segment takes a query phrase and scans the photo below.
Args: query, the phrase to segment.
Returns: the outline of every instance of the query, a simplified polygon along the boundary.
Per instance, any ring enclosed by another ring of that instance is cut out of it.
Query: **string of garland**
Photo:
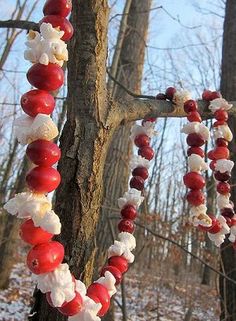
[[[15,133],[18,140],[22,145],[27,145],[26,153],[32,164],[32,168],[26,177],[28,191],[17,195],[6,203],[4,207],[9,213],[25,220],[20,226],[20,238],[32,246],[27,256],[27,265],[31,272],[39,290],[46,295],[48,303],[59,310],[62,314],[68,316],[70,321],[98,321],[109,309],[111,296],[116,293],[116,286],[121,282],[123,274],[128,270],[129,264],[134,261],[133,251],[136,245],[133,222],[137,215],[137,211],[144,199],[141,192],[148,177],[149,162],[154,156],[154,152],[150,145],[150,140],[154,133],[155,119],[145,119],[141,125],[133,125],[130,137],[138,148],[138,155],[131,158],[130,165],[131,173],[130,188],[118,201],[118,205],[121,211],[121,220],[118,225],[119,232],[118,238],[108,250],[108,261],[101,271],[101,277],[93,283],[86,289],[84,283],[77,279],[70,273],[68,263],[63,263],[64,257],[64,247],[61,243],[52,240],[54,236],[60,234],[61,230],[60,219],[53,210],[47,194],[55,190],[60,183],[61,178],[59,173],[54,167],[61,157],[61,152],[58,146],[51,141],[58,135],[58,130],[50,116],[54,109],[55,102],[51,92],[59,89],[64,83],[63,63],[68,60],[68,53],[65,41],[70,40],[73,34],[73,27],[66,18],[72,10],[71,0],[57,0],[57,7],[54,0],[47,0],[43,10],[45,16],[40,22],[40,32],[30,31],[27,37],[25,59],[33,63],[27,74],[27,78],[30,84],[36,88],[24,94],[21,99],[21,106],[26,115],[19,117],[15,122]]]
[[[61,152],[58,146],[51,141],[58,135],[58,130],[50,116],[55,106],[55,102],[51,92],[59,89],[64,84],[64,73],[61,67],[68,58],[66,41],[70,40],[73,34],[73,27],[66,18],[72,10],[71,1],[65,0],[57,0],[57,7],[54,0],[47,0],[44,9],[44,17],[40,22],[40,32],[30,31],[27,37],[25,59],[33,63],[27,74],[27,78],[30,84],[36,88],[24,94],[21,99],[22,110],[27,114],[18,118],[15,123],[15,131],[18,141],[23,145],[27,145],[26,153],[32,164],[32,168],[26,177],[28,191],[17,195],[6,203],[4,207],[9,213],[25,220],[20,227],[20,236],[24,241],[32,246],[27,256],[27,266],[32,272],[37,286],[46,296],[48,303],[59,310],[62,314],[68,316],[70,321],[98,321],[109,309],[111,296],[116,293],[116,286],[121,282],[123,274],[128,270],[129,266],[134,260],[133,251],[136,245],[133,222],[137,215],[137,211],[144,199],[142,192],[148,176],[148,169],[154,156],[154,152],[150,145],[150,141],[155,133],[155,118],[144,119],[141,125],[134,124],[131,131],[131,138],[138,149],[138,155],[134,155],[130,162],[131,178],[129,184],[130,188],[118,201],[118,205],[121,211],[121,220],[118,225],[118,239],[108,248],[108,261],[101,271],[100,278],[94,282],[86,289],[84,283],[77,279],[70,273],[68,263],[63,263],[64,257],[64,248],[62,244],[52,240],[54,235],[61,234],[61,224],[59,218],[53,210],[51,202],[46,195],[55,190],[61,182],[60,174],[54,167],[60,158]],[[190,123],[184,126],[182,131],[188,135],[187,142],[190,147],[188,151],[188,161],[190,172],[185,175],[184,182],[190,191],[186,197],[191,207],[190,211],[193,224],[208,232],[209,237],[219,246],[224,240],[225,236],[231,231],[229,239],[235,243],[236,231],[236,221],[230,197],[230,187],[228,181],[233,164],[228,160],[229,154],[226,144],[233,138],[226,122],[228,118],[227,110],[231,107],[225,100],[211,93],[210,99],[205,96],[206,100],[210,101],[210,108],[217,120],[214,124],[214,135],[216,139],[216,148],[207,155],[212,159],[211,167],[214,171],[214,175],[217,181],[218,203],[221,213],[218,218],[208,215],[203,192],[205,181],[200,172],[208,169],[204,160],[204,153],[201,147],[209,138],[209,129],[201,122],[201,118],[197,110],[197,101],[191,100],[188,91],[177,91],[171,86],[164,94],[158,94],[156,99],[169,99],[179,108],[183,105]]]
[[[216,146],[213,150],[208,153],[208,158],[212,160],[210,166],[214,173],[214,177],[217,182],[217,203],[220,210],[220,215],[207,214],[207,210],[205,197],[202,191],[205,185],[205,179],[201,176],[200,172],[204,170],[208,170],[208,166],[204,161],[205,154],[201,147],[210,137],[208,128],[201,123],[201,118],[198,112],[197,102],[193,100],[188,100],[184,103],[184,107],[189,123],[183,126],[182,132],[187,134],[187,143],[190,147],[188,150],[188,164],[190,171],[184,177],[184,183],[190,190],[187,195],[187,200],[190,205],[190,211],[192,223],[201,230],[206,231],[210,239],[214,242],[216,246],[220,246],[224,241],[229,233],[229,240],[234,243],[233,245],[235,248],[236,222],[236,217],[233,209],[233,205],[230,201],[230,186],[227,182],[230,178],[230,172],[235,164],[227,158],[229,158],[228,142],[232,140],[232,134],[226,122],[228,119],[228,115],[227,111],[232,107],[226,100],[221,97],[220,93],[207,90],[203,93],[202,99],[209,102],[209,108],[214,114],[216,121],[213,125],[214,130],[213,134]]]

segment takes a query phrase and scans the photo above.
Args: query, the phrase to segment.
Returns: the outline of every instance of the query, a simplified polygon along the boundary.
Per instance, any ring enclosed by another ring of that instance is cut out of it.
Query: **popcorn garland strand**
[[[59,172],[53,167],[61,157],[61,150],[52,141],[58,134],[58,130],[50,115],[54,111],[55,101],[50,92],[59,89],[64,83],[64,73],[61,68],[64,62],[68,60],[67,46],[64,41],[69,40],[73,34],[73,27],[66,18],[72,10],[71,0],[57,0],[57,7],[54,0],[47,0],[43,10],[45,16],[40,22],[40,32],[30,31],[27,37],[25,59],[33,63],[27,74],[27,78],[30,84],[36,88],[24,94],[21,99],[21,106],[26,114],[18,118],[15,122],[15,133],[18,140],[22,145],[27,145],[26,153],[34,167],[26,176],[26,180],[29,191],[15,195],[15,197],[7,202],[4,207],[9,213],[25,220],[20,227],[20,237],[32,247],[27,256],[27,266],[31,271],[38,288],[45,294],[48,302],[52,307],[56,307],[62,314],[68,316],[70,321],[98,321],[109,309],[111,296],[116,293],[116,286],[121,282],[123,274],[128,270],[129,264],[135,260],[132,252],[136,246],[136,241],[133,235],[134,229],[134,220],[137,215],[137,211],[144,199],[142,192],[148,173],[149,164],[155,153],[150,146],[150,139],[155,134],[154,127],[155,119],[151,118],[144,120],[141,125],[133,125],[131,132],[131,138],[138,149],[138,155],[131,158],[130,165],[132,176],[129,183],[130,188],[118,201],[118,205],[121,211],[121,219],[118,225],[119,233],[118,238],[108,250],[108,262],[101,271],[101,277],[93,283],[86,289],[84,283],[78,280],[70,273],[68,263],[63,263],[64,255],[64,248],[62,244],[52,240],[53,236],[61,233],[61,224],[59,218],[53,210],[51,202],[47,197],[48,193],[54,191],[60,183],[61,178]]]
[[[232,107],[233,105],[228,103],[225,99],[222,98],[220,93],[207,90],[203,94],[203,99],[209,102],[209,108],[212,112],[216,121],[213,124],[213,136],[215,143],[214,149],[208,152],[208,157],[211,161],[210,166],[213,172],[217,185],[217,205],[220,211],[220,215],[213,222],[215,234],[208,233],[209,238],[218,246],[224,242],[226,234],[230,234],[228,238],[233,244],[234,249],[236,246],[236,216],[234,211],[233,204],[230,200],[230,193],[231,187],[228,182],[231,176],[231,171],[234,165],[233,161],[229,160],[229,153],[228,144],[233,138],[232,133],[227,123],[228,117],[228,112]]]
[[[232,161],[228,160],[229,157],[228,142],[232,140],[232,134],[226,122],[228,118],[227,110],[232,107],[218,92],[204,91],[202,99],[210,102],[209,108],[214,114],[216,121],[213,126],[214,128],[214,137],[216,145],[215,149],[209,152],[207,157],[211,159],[210,168],[213,170],[216,181],[218,181],[217,188],[218,195],[217,198],[217,204],[222,214],[217,217],[206,214],[207,209],[204,195],[201,190],[205,185],[205,180],[200,174],[200,170],[207,170],[207,164],[203,161],[204,152],[201,148],[209,137],[209,132],[206,126],[201,123],[201,118],[198,112],[197,102],[193,100],[187,100],[184,104],[184,109],[190,122],[183,127],[182,132],[188,134],[187,139],[187,143],[190,147],[188,150],[188,164],[191,171],[184,176],[184,183],[190,190],[187,195],[187,200],[191,206],[190,211],[193,224],[202,230],[207,232],[209,238],[214,242],[216,246],[220,246],[224,242],[226,235],[230,233],[229,240],[235,244],[236,234],[236,216],[234,212],[232,203],[230,201],[230,186],[227,182],[230,177],[230,173],[234,165]]]
[[[205,153],[201,147],[209,140],[210,134],[208,129],[202,122],[201,116],[198,111],[198,106],[196,101],[190,99],[184,102],[184,110],[187,114],[188,124],[184,125],[181,131],[188,135],[186,140],[189,147],[187,152],[188,158],[188,166],[190,171],[184,175],[183,179],[184,183],[190,190],[187,195],[186,198],[190,206],[190,210],[191,220],[194,226],[198,226],[200,225],[207,228],[212,225],[212,220],[207,214],[206,200],[203,191],[204,186],[205,188],[205,180],[201,173],[203,171],[207,170],[208,167],[204,160]]]

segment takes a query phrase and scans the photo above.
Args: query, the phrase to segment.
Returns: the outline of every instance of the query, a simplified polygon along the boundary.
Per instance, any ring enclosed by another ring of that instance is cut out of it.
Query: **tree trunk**
[[[229,100],[236,100],[236,21],[236,1],[232,0],[227,0],[226,5],[226,11],[224,25],[223,43],[222,64],[222,69],[221,90],[223,97]],[[221,320],[228,321],[236,320],[236,286],[230,282],[220,277],[221,310]],[[227,240],[221,247],[221,270],[232,279],[236,280],[236,254],[231,245]],[[233,161],[236,162],[236,146],[235,139],[230,143],[231,156]],[[231,115],[229,124],[235,138],[236,134],[236,117]],[[233,203],[236,204],[236,186],[233,186],[231,194]],[[234,166],[232,173],[232,181],[236,182],[236,166]]]

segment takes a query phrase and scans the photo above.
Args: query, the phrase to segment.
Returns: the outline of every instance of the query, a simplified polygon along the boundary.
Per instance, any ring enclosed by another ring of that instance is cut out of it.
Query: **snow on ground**
[[[34,287],[29,270],[26,268],[25,263],[17,263],[14,267],[11,274],[10,281],[10,287],[6,290],[0,291],[0,321],[23,321],[27,320],[27,316],[29,312],[30,306],[31,297],[33,292]]]
[[[192,305],[193,313],[192,321],[214,321],[218,320],[218,303],[216,291],[207,287],[201,286],[197,283],[187,282],[184,284],[180,284],[172,279],[165,279],[159,276],[155,276],[148,274],[136,274],[133,269],[126,276],[127,306],[128,320],[131,321],[183,321],[188,308]],[[12,270],[9,289],[0,291],[0,321],[26,321],[29,312],[32,293],[34,288],[34,284],[31,279],[30,273],[23,262],[15,264],[13,271]],[[120,308],[116,304],[116,321],[121,321],[122,317]],[[121,301],[121,294],[119,290],[116,300]]]
[[[164,280],[163,278],[153,276],[151,271],[149,278],[147,273],[139,275],[133,275],[126,278],[126,284],[127,298],[126,300],[128,321],[151,321],[155,320],[160,321],[183,321],[187,311],[191,308],[193,312],[191,321],[214,321],[219,320],[219,304],[216,291],[206,286],[201,286],[197,283],[193,284],[182,284],[174,283],[172,279],[168,280]],[[116,305],[116,321],[122,321],[122,316],[120,308]],[[119,293],[117,297],[120,304],[121,302],[121,294]]]

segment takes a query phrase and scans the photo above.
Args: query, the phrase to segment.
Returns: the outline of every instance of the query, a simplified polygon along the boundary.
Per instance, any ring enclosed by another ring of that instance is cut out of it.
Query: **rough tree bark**
[[[227,0],[226,5],[223,40],[222,65],[221,91],[223,96],[228,100],[236,99],[236,54],[235,56],[236,48],[236,1],[232,0]],[[225,280],[221,276],[220,281],[221,309],[221,320],[228,321],[236,320],[236,286],[230,282]],[[228,241],[221,246],[221,270],[230,277],[236,281],[236,254],[231,245]],[[229,122],[230,126],[235,138],[236,132],[236,116],[231,116]],[[234,139],[230,145],[231,156],[233,161],[236,162],[236,144]],[[231,194],[233,203],[236,204],[236,186],[233,185]],[[236,166],[234,166],[232,173],[232,181],[236,182]]]

